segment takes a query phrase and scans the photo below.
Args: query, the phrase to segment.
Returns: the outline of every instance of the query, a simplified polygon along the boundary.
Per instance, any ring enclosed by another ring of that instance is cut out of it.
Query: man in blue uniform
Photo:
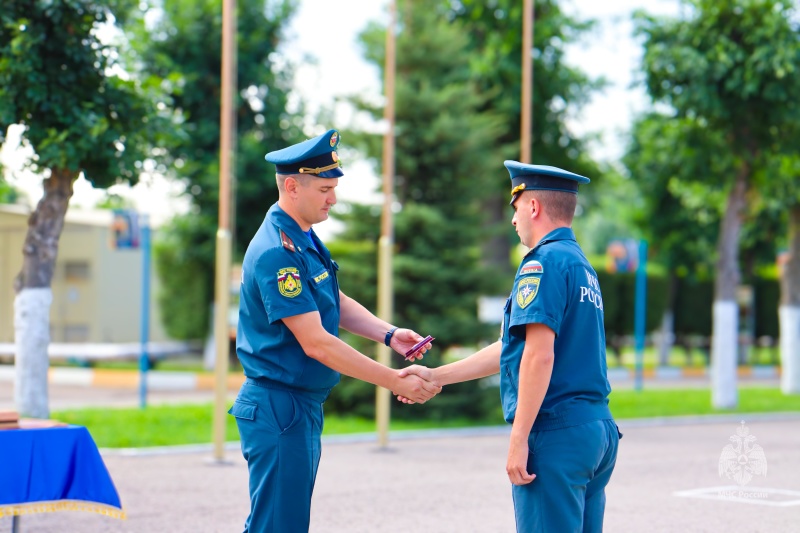
[[[444,385],[500,373],[503,414],[512,427],[506,470],[512,485],[517,532],[601,532],[605,505],[604,489],[614,468],[620,435],[608,407],[609,384],[607,379],[603,303],[597,276],[577,243],[571,225],[576,206],[578,183],[588,183],[590,179],[553,167],[505,161],[512,183],[511,193],[514,212],[512,222],[523,244],[531,249],[519,265],[511,294],[505,304],[502,339],[465,359],[433,370],[435,380]],[[408,367],[402,375],[414,373],[417,367]]]
[[[336,263],[311,226],[328,218],[330,208],[336,203],[335,187],[343,174],[336,149],[340,141],[338,131],[330,130],[326,134],[266,155],[266,160],[276,165],[279,200],[269,210],[264,221],[249,244],[243,262],[236,352],[247,378],[229,412],[236,418],[244,457],[248,461],[251,507],[244,531],[285,533],[308,532],[311,498],[320,457],[320,438],[323,422],[322,404],[342,373],[375,384],[422,403],[442,390],[423,369],[418,375],[404,377],[353,349],[338,338],[339,328],[387,344],[403,355],[422,338],[417,332],[392,326],[374,315],[339,289]]]

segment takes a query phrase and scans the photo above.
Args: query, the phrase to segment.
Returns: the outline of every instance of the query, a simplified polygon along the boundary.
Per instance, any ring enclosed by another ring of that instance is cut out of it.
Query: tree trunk
[[[735,408],[737,404],[737,368],[738,330],[738,305],[736,299],[736,293],[740,280],[740,274],[738,262],[738,249],[742,223],[742,217],[746,204],[747,182],[750,171],[750,164],[744,161],[737,174],[729,195],[725,213],[721,223],[721,230],[717,248],[718,256],[713,313],[713,323],[711,359],[712,405],[717,408]]]
[[[73,193],[74,172],[54,168],[50,177],[43,182],[44,194],[28,221],[28,229],[23,248],[23,267],[15,281],[16,298],[14,319],[16,352],[15,361],[15,404],[22,415],[38,418],[49,418],[48,393],[48,346],[50,339],[49,315],[52,298],[51,282],[53,277],[59,242],[69,201]]]
[[[786,394],[800,394],[800,204],[796,204],[790,210],[788,262],[785,264],[781,278],[781,300],[779,310],[780,332],[780,350],[782,366],[781,381],[781,389]]]

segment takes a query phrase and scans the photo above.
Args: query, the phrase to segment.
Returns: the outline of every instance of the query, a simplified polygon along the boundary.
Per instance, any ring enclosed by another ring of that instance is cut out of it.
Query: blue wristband
[[[390,344],[392,337],[394,333],[398,328],[399,327],[394,326],[387,332],[384,339],[384,343],[386,346],[390,346]]]

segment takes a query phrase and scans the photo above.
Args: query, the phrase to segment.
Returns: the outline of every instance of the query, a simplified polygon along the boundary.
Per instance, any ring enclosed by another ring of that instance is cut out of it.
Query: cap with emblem
[[[577,194],[579,184],[589,183],[590,179],[580,175],[551,166],[526,164],[511,160],[507,160],[503,162],[509,172],[512,183],[511,196],[511,205],[522,192],[528,190],[547,190],[562,191]]]
[[[338,130],[330,130],[319,136],[288,147],[283,149],[268,153],[265,157],[266,161],[275,164],[277,174],[310,174],[325,178],[336,178],[344,175],[341,169],[341,165],[336,150],[340,141]]]

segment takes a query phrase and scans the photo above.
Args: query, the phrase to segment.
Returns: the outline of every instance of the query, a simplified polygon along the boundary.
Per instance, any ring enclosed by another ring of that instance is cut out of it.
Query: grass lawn
[[[206,443],[211,441],[212,406],[208,404],[174,406],[150,406],[143,410],[136,408],[97,408],[52,412],[52,418],[73,424],[87,426],[99,447],[121,448]],[[740,388],[739,395],[739,407],[734,411],[715,410],[710,407],[710,391],[706,389],[658,389],[639,391],[615,389],[610,398],[611,409],[617,419],[721,413],[800,412],[800,396],[785,396],[776,388]],[[499,413],[496,419],[480,421],[463,419],[433,420],[392,420],[391,431],[472,426],[503,425]],[[374,420],[344,416],[326,415],[324,435],[375,432]],[[233,417],[228,415],[226,441],[238,440],[238,432]]]

